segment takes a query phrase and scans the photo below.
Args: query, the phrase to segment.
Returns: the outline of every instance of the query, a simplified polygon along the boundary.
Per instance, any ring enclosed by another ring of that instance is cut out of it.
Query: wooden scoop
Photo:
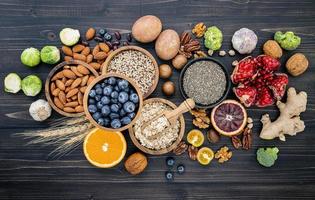
[[[180,104],[176,109],[169,111],[164,111],[160,114],[155,117],[151,120],[145,123],[141,126],[141,131],[142,131],[153,122],[158,119],[164,115],[165,117],[168,121],[169,122],[166,128],[164,129],[167,129],[175,125],[177,120],[179,116],[191,110],[195,107],[195,103],[193,99],[189,98]]]

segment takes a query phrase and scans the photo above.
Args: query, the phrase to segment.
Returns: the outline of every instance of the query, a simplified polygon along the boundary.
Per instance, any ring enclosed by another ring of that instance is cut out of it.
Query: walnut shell
[[[130,174],[135,175],[139,174],[144,171],[144,170],[147,166],[148,163],[147,160],[146,156],[144,154],[137,152],[128,157],[124,164],[126,169]]]
[[[274,58],[279,58],[281,57],[283,52],[282,51],[281,47],[280,46],[276,41],[272,40],[268,40],[263,46],[263,51],[265,55],[268,55]]]
[[[293,76],[298,76],[305,72],[307,70],[309,63],[308,59],[306,58],[304,54],[300,53],[296,53],[290,57],[286,63],[286,67],[289,73]]]

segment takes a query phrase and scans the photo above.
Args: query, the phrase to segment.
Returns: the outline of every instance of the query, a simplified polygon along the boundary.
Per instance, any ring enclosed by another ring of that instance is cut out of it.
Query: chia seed
[[[203,105],[208,105],[214,103],[220,99],[223,95],[226,88],[227,82],[225,74],[221,67],[217,63],[210,61],[199,61],[194,63],[188,67],[184,74],[183,81],[183,88],[188,97],[193,98],[195,102]]]

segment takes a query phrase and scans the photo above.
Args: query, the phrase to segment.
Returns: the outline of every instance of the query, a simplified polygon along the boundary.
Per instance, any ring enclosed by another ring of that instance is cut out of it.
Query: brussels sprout
[[[42,83],[39,77],[35,75],[30,75],[26,77],[22,80],[22,89],[23,91],[26,96],[35,96],[40,93],[42,87]]]
[[[31,47],[26,49],[22,52],[21,57],[21,62],[25,65],[29,67],[33,67],[37,66],[40,62],[40,53],[38,49]]]
[[[65,28],[62,30],[61,31],[59,35],[61,41],[64,45],[71,46],[75,45],[79,40],[80,36],[80,34],[79,30],[74,29],[70,28]]]
[[[279,149],[277,147],[274,147],[270,148],[259,148],[256,153],[257,157],[257,161],[262,165],[265,167],[269,167],[273,166],[278,157]]]
[[[301,38],[295,35],[293,32],[289,31],[285,33],[280,32],[282,31],[277,31],[274,36],[274,40],[278,42],[283,49],[288,50],[293,50],[297,48],[300,44],[301,42]]]
[[[21,88],[21,78],[15,73],[11,73],[7,75],[4,80],[5,91],[11,93],[17,93]]]
[[[46,46],[42,48],[40,54],[42,62],[49,64],[57,64],[55,63],[59,62],[60,58],[60,52],[58,48],[54,46]]]
[[[221,47],[223,39],[222,31],[215,26],[212,26],[208,28],[204,35],[205,41],[205,45],[208,49],[215,50],[219,50]]]

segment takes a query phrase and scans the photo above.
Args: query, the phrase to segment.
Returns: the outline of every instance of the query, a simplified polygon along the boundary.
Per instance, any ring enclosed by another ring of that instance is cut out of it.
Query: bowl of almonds
[[[86,63],[78,60],[72,60],[63,62],[54,67],[49,73],[45,83],[45,92],[46,98],[49,103],[53,109],[63,116],[72,117],[76,117],[84,115],[83,102],[83,97],[87,87],[98,75],[97,71],[92,67]]]

